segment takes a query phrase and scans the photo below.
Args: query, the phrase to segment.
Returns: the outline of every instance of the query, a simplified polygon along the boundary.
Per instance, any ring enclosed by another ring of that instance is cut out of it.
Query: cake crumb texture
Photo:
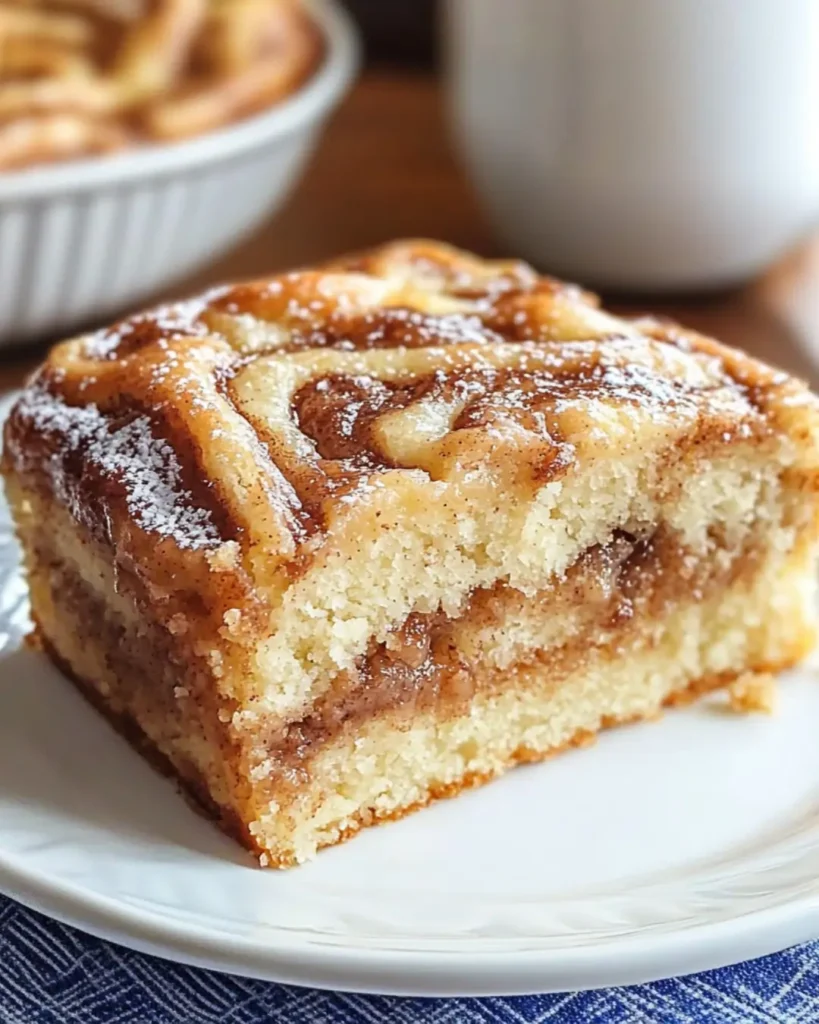
[[[776,704],[776,678],[770,673],[744,672],[728,688],[728,695],[729,705],[732,710],[741,713],[749,713],[758,712],[770,715],[774,713]]]

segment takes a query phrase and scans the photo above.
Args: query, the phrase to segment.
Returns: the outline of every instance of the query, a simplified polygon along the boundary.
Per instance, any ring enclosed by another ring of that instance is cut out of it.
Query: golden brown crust
[[[52,495],[114,552],[120,567],[151,595],[162,594],[158,615],[166,621],[200,607],[203,632],[212,634],[230,608],[257,606],[257,614],[243,617],[244,641],[251,642],[266,629],[264,606],[319,556],[332,525],[380,474],[392,470],[447,482],[465,466],[503,478],[502,487],[530,495],[546,481],[565,475],[577,460],[584,412],[592,402],[637,421],[690,420],[686,445],[716,448],[782,431],[819,432],[818,404],[800,383],[689,331],[652,322],[630,323],[601,313],[592,297],[513,262],[487,262],[429,242],[403,242],[312,270],[209,293],[196,300],[134,316],[110,329],[55,347],[5,424],[4,472]]]
[[[133,749],[146,759],[152,767],[166,777],[174,780],[182,793],[194,809],[214,822],[228,835],[258,857],[262,852],[252,835],[233,807],[222,806],[213,799],[206,779],[190,763],[182,772],[148,736],[131,715],[124,711],[115,709],[101,693],[96,682],[81,678],[66,659],[60,654],[41,629],[36,626],[26,639],[30,646],[45,653],[49,658],[72,683],[93,708],[102,715]]]

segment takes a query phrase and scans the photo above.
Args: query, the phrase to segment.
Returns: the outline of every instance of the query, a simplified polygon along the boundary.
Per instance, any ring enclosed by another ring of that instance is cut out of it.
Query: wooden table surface
[[[499,255],[468,182],[457,164],[446,134],[439,87],[432,77],[371,73],[358,84],[331,123],[305,176],[285,209],[248,241],[200,275],[175,287],[171,295],[188,294],[214,282],[257,276],[402,236],[433,236],[487,255]],[[713,296],[669,301],[606,298],[620,310],[661,312],[767,359],[819,385],[819,240],[804,243],[761,278],[740,290]],[[0,362],[0,389],[15,387],[42,355],[43,347],[14,354]]]

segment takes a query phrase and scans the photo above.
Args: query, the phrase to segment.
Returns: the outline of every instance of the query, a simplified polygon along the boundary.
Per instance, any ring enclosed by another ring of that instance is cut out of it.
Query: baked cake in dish
[[[321,63],[323,45],[308,9],[300,0],[0,0],[0,171],[18,170],[36,164],[93,156],[148,143],[168,143],[216,130],[270,107],[297,92]]]
[[[604,726],[654,716],[668,702],[793,664],[813,645],[819,468],[819,403],[800,382],[672,323],[621,320],[599,309],[592,296],[511,261],[484,261],[436,243],[410,241],[161,308],[56,347],[22,393],[5,427],[4,475],[24,553],[38,642],[99,709],[267,865],[292,866],[371,823],[394,817],[591,738]]]

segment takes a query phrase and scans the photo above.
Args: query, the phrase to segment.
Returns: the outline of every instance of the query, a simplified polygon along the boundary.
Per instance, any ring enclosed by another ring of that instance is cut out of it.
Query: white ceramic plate
[[[18,648],[26,622],[26,600],[4,502],[0,514],[0,890],[47,914],[122,944],[180,961],[267,979],[341,989],[423,995],[517,993],[630,983],[722,965],[819,936],[819,677],[811,666],[790,675],[781,688],[781,708],[776,718],[733,716],[713,702],[668,714],[660,723],[611,731],[592,749],[567,754],[540,766],[521,768],[491,786],[366,833],[297,870],[281,873],[257,869],[238,847],[190,810],[169,784],[150,769],[41,657]]]

